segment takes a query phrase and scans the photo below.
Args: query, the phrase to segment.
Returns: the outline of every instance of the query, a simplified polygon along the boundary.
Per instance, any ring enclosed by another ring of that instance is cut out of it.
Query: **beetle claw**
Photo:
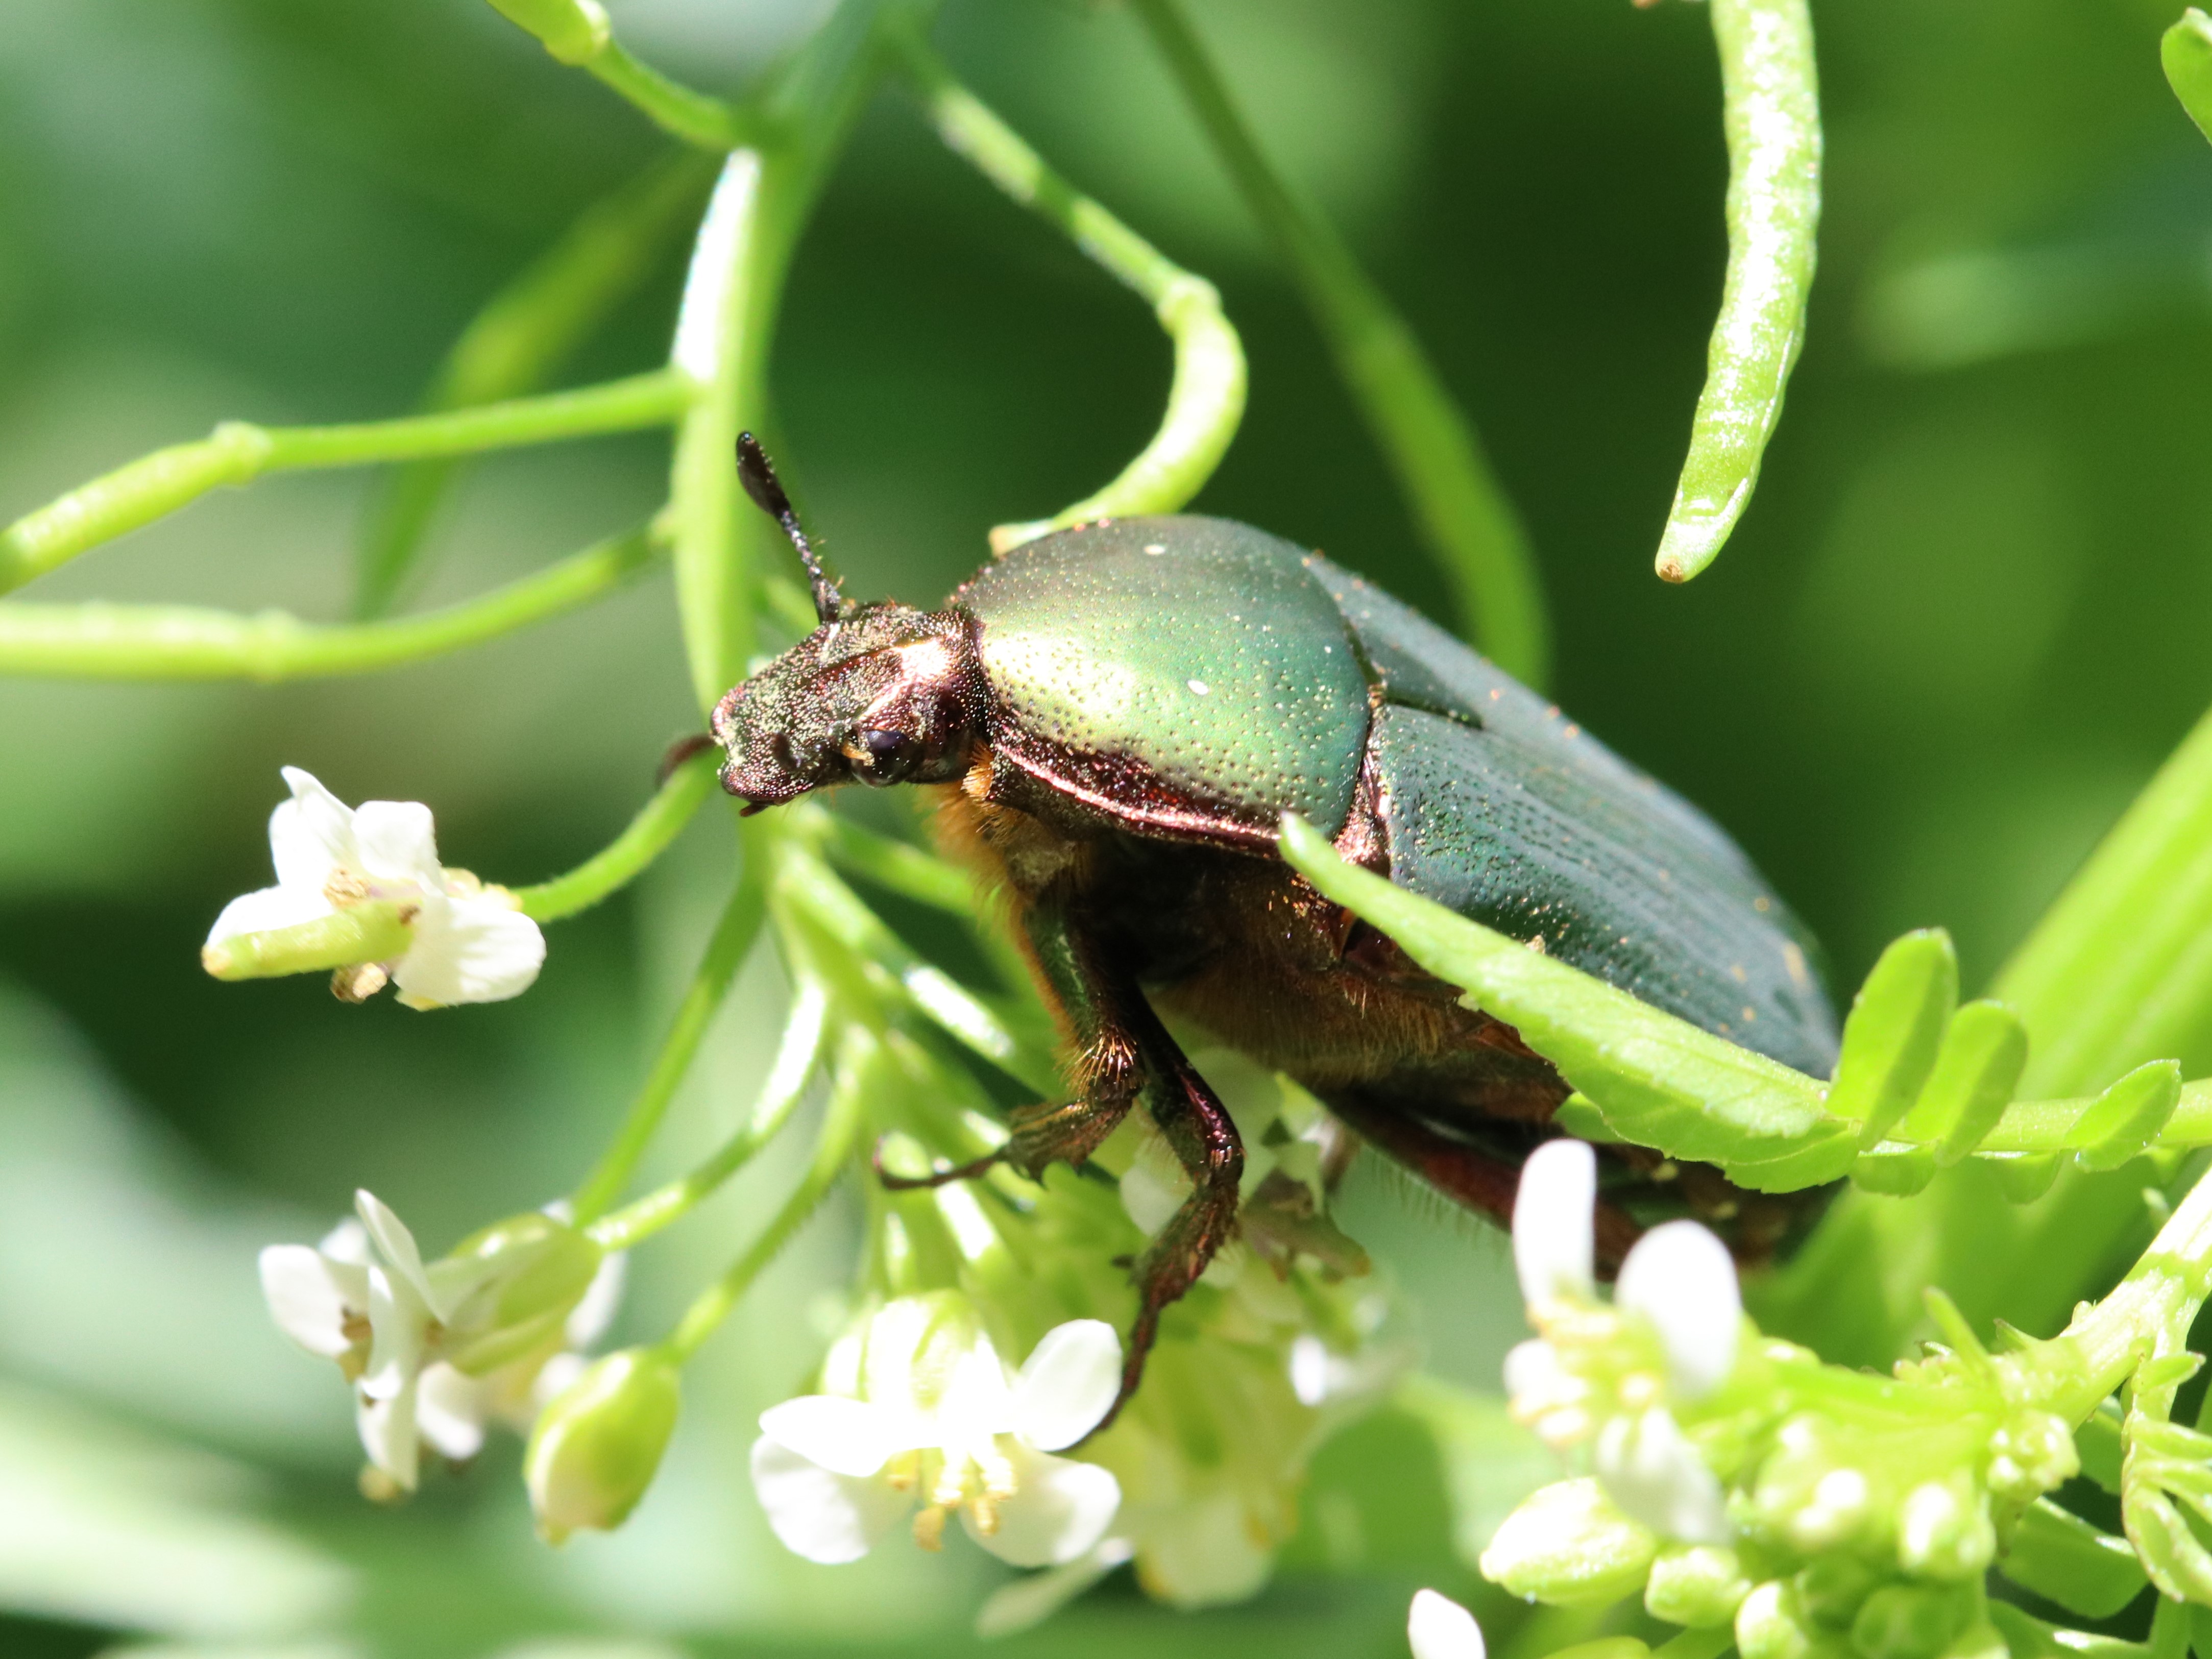
[[[900,1191],[933,1189],[957,1182],[981,1177],[1006,1159],[1003,1148],[963,1164],[939,1169],[925,1176],[908,1176],[893,1174],[885,1168],[883,1160],[883,1144],[880,1139],[872,1153],[872,1165],[880,1184],[885,1190]]]

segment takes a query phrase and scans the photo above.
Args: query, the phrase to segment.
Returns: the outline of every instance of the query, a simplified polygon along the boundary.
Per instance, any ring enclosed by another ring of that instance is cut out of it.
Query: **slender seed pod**
[[[1786,380],[1802,345],[1815,255],[1821,149],[1811,24],[1805,0],[1712,0],[1711,13],[1722,64],[1730,177],[1726,202],[1729,252],[1722,303],[1709,347],[1707,379],[1695,411],[1689,449],[1656,558],[1657,574],[1667,581],[1686,581],[1712,562],[1749,501],[1764,450],[1778,420]]]

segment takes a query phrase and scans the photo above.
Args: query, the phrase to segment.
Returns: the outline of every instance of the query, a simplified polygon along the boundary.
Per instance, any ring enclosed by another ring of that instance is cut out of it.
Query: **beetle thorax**
[[[948,781],[965,770],[985,708],[984,682],[975,655],[972,622],[959,611],[925,612],[899,605],[867,605],[825,625],[726,695],[714,711],[711,732],[729,756],[720,775],[723,787],[756,809],[792,799],[815,788],[854,781],[873,785]]]

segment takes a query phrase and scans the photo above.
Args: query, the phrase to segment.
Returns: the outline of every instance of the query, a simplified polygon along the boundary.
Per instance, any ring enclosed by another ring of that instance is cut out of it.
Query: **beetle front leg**
[[[1026,910],[1024,928],[1036,966],[1078,1050],[1082,1098],[1016,1110],[1006,1154],[1007,1163],[1032,1177],[1055,1160],[1081,1164],[1141,1101],[1194,1183],[1194,1191],[1139,1256],[1132,1271],[1139,1298],[1120,1391],[1098,1428],[1109,1425],[1139,1385],[1163,1309],[1188,1291],[1235,1226],[1244,1152],[1231,1115],[1158,1020],[1131,975],[1118,964],[1098,933],[1084,926],[1077,906],[1049,893]]]

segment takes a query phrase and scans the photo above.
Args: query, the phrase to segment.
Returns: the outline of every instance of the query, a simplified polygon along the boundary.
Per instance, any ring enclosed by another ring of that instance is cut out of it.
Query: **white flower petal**
[[[999,1435],[1012,1431],[1014,1403],[1005,1366],[988,1337],[978,1335],[972,1345],[955,1360],[936,1406],[939,1442],[948,1449],[982,1448]]]
[[[356,1210],[384,1263],[398,1275],[410,1291],[439,1319],[449,1316],[452,1306],[434,1290],[413,1235],[397,1214],[366,1189],[356,1189]]]
[[[975,1631],[979,1638],[994,1638],[1015,1634],[1040,1624],[1133,1556],[1133,1547],[1126,1538],[1107,1538],[1077,1559],[1024,1577],[1001,1587],[985,1600],[975,1618]]]
[[[366,1370],[358,1384],[362,1393],[371,1399],[387,1400],[411,1389],[422,1366],[428,1314],[426,1306],[407,1283],[380,1266],[369,1268],[368,1316],[371,1327],[371,1346]]]
[[[1643,1314],[1656,1327],[1667,1352],[1672,1382],[1686,1399],[1698,1399],[1723,1382],[1734,1366],[1741,1325],[1741,1291],[1734,1263],[1725,1246],[1707,1229],[1688,1219],[1662,1223],[1639,1239],[1624,1261],[1617,1282],[1616,1305]]]
[[[1113,1327],[1098,1320],[1078,1320],[1056,1326],[1042,1337],[1025,1363],[1014,1386],[1012,1410],[1013,1432],[1039,1449],[1051,1453],[1074,1444],[1091,1431],[1111,1405],[1120,1388],[1123,1360],[1120,1340]]]
[[[411,1375],[402,1388],[388,1398],[372,1398],[364,1392],[357,1400],[357,1426],[362,1443],[371,1463],[387,1475],[403,1490],[414,1491],[418,1480],[419,1447],[416,1413],[416,1382]]]
[[[283,776],[294,798],[279,805],[272,812],[269,830],[274,866],[279,885],[319,895],[333,868],[353,860],[352,811],[311,775],[298,768],[283,768]]]
[[[506,1000],[520,994],[534,981],[547,954],[544,939],[536,922],[499,900],[489,898],[453,899],[439,893],[426,893],[412,925],[413,944],[395,966],[392,975],[409,1006],[442,1006]]]
[[[367,1313],[368,1276],[366,1268],[333,1260],[304,1244],[266,1247],[258,1256],[261,1283],[272,1317],[280,1329],[298,1346],[318,1357],[337,1360],[354,1346],[344,1328],[349,1316]]]
[[[319,1243],[317,1248],[320,1253],[336,1261],[367,1267],[373,1261],[367,1231],[356,1218],[349,1216],[341,1219]]]
[[[1504,1358],[1503,1382],[1509,1399],[1534,1401],[1552,1399],[1575,1382],[1561,1364],[1557,1351],[1546,1340],[1533,1338],[1516,1345]]]
[[[914,1504],[912,1493],[898,1492],[879,1479],[840,1475],[764,1435],[753,1444],[750,1462],[755,1491],[774,1532],[785,1547],[804,1559],[826,1565],[840,1565],[861,1559]]]
[[[617,1252],[606,1255],[563,1326],[564,1345],[574,1350],[587,1349],[606,1332],[618,1310],[626,1279],[626,1255]]]
[[[1531,1304],[1594,1293],[1594,1210],[1596,1172],[1595,1154],[1586,1143],[1565,1138],[1546,1142],[1532,1153],[1522,1167],[1513,1213],[1512,1237],[1515,1261],[1524,1301]]]
[[[1146,1592],[1182,1611],[1232,1604],[1250,1598],[1268,1578],[1273,1553],[1253,1525],[1243,1503],[1233,1492],[1223,1492],[1202,1499],[1192,1498],[1147,1515],[1139,1535],[1138,1569]]]
[[[866,1402],[818,1394],[787,1400],[764,1411],[758,1420],[763,1433],[788,1451],[835,1474],[857,1478],[874,1475],[896,1452],[904,1449],[896,1416]]]
[[[205,944],[211,945],[243,934],[272,931],[333,915],[333,908],[318,889],[304,889],[282,885],[252,891],[229,901],[211,926]]]
[[[1618,1417],[1607,1423],[1595,1448],[1594,1466],[1605,1493],[1626,1515],[1666,1537],[1690,1543],[1720,1544],[1730,1541],[1723,1492],[1717,1480],[1663,1407],[1653,1407],[1638,1417]]]
[[[419,1379],[416,1400],[416,1419],[421,1437],[441,1455],[458,1462],[474,1457],[483,1449],[485,1421],[493,1391],[486,1382],[466,1376],[450,1364],[441,1363],[426,1368]]]
[[[1431,1589],[1422,1589],[1413,1595],[1408,1613],[1407,1636],[1413,1659],[1485,1659],[1486,1647],[1478,1622],[1468,1609]]]
[[[353,814],[352,836],[362,872],[378,882],[410,882],[427,889],[441,889],[442,877],[436,854],[433,816],[429,808],[419,802],[367,801]]]
[[[1113,1474],[1101,1467],[1032,1451],[1016,1442],[1009,1450],[1017,1490],[995,1506],[996,1525],[988,1535],[977,1528],[969,1506],[961,1509],[962,1522],[973,1539],[993,1554],[1015,1566],[1047,1566],[1069,1562],[1090,1551],[1104,1535],[1120,1506],[1120,1486]]]

